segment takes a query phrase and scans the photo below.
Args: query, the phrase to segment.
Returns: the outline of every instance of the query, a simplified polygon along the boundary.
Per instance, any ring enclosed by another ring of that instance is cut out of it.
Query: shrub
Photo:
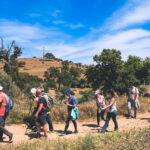
[[[12,78],[8,75],[6,73],[0,72],[0,85],[3,86],[4,90],[4,92],[8,94],[9,96],[16,97],[20,95],[21,93],[18,87],[14,85],[13,81],[12,83]]]

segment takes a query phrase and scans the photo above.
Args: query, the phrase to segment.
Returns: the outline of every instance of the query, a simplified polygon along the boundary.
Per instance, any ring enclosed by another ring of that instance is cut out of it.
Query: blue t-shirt
[[[72,105],[76,104],[76,100],[75,100],[74,96],[72,96],[68,99],[68,103]],[[68,106],[68,114],[71,115],[71,112],[74,107],[72,107]]]
[[[44,97],[40,97],[38,101],[37,108],[38,109],[40,104],[43,104],[43,108],[42,109],[39,113],[39,115],[43,115],[47,114],[46,110],[44,108],[45,108],[47,107],[47,103]]]

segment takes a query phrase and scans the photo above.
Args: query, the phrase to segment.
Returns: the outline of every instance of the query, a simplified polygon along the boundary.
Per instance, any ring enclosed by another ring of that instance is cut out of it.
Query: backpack
[[[45,107],[46,112],[50,112],[52,107],[54,103],[54,102],[53,98],[49,97],[48,95],[44,94],[43,97],[45,98],[47,105],[46,109]]]
[[[11,109],[13,109],[13,107],[14,105],[12,100],[5,94],[4,95],[6,101],[5,110],[5,115],[8,115]]]

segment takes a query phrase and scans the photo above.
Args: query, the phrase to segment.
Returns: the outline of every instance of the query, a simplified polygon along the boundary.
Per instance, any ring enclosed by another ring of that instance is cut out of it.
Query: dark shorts
[[[46,123],[46,116],[48,115],[45,114],[43,115],[39,115],[36,121],[37,122],[41,125],[39,126],[44,126]]]

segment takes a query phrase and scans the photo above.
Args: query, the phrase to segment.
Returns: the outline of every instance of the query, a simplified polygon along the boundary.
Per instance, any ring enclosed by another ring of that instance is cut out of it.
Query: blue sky
[[[23,47],[23,53],[22,57],[42,57],[42,47],[45,47],[45,52],[52,52],[56,57],[69,60],[76,62],[81,62],[85,64],[89,64],[93,63],[93,56],[96,54],[100,54],[103,48],[114,48],[121,51],[123,59],[126,60],[129,55],[135,55],[143,58],[150,57],[150,0],[41,0],[1,0],[0,7],[0,37],[4,38],[6,44],[12,40],[15,40],[19,46]]]

